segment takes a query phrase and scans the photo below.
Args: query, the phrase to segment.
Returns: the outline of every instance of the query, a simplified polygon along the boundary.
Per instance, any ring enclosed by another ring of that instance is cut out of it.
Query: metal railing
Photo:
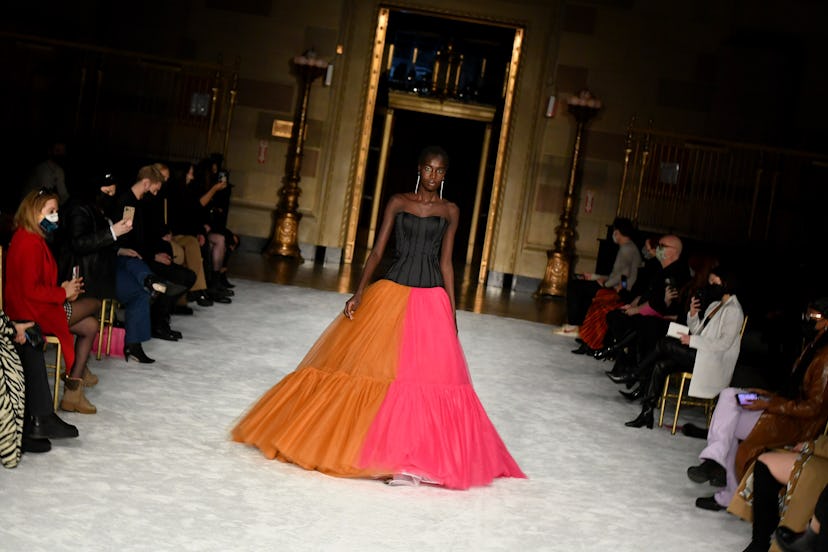
[[[637,222],[639,227],[652,232],[673,233],[702,241],[729,244],[756,242],[784,243],[787,239],[796,239],[796,218],[801,210],[801,204],[816,188],[828,184],[828,156],[798,151],[682,135],[663,131],[630,127],[626,135],[624,165],[616,215],[628,217]]]

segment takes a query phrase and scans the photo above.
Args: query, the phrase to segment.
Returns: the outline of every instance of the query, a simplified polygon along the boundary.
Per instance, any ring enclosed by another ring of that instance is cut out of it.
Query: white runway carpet
[[[244,410],[281,377],[293,369],[322,330],[343,307],[346,296],[329,292],[239,280],[233,304],[197,310],[195,317],[174,316],[173,327],[185,333],[179,343],[152,340],[144,348],[158,362],[146,365],[111,358],[89,364],[101,381],[88,395],[98,408],[97,415],[60,414],[80,429],[80,439],[55,441],[49,454],[25,454],[17,469],[0,471],[0,551],[96,551],[219,550],[442,551],[731,551],[742,550],[749,540],[750,526],[726,513],[696,510],[693,499],[714,492],[710,486],[691,483],[685,475],[704,443],[666,430],[628,429],[622,423],[636,416],[639,407],[626,403],[603,373],[610,365],[570,353],[573,339],[552,334],[551,326],[459,311],[460,335],[478,394],[511,453],[530,479],[500,479],[489,487],[460,491],[426,488],[390,487],[378,481],[338,479],[264,458],[257,450],[230,441],[227,433]]]

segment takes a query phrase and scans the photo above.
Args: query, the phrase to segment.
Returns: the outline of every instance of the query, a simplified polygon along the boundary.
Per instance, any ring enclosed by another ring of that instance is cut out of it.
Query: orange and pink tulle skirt
[[[455,490],[488,484],[496,477],[525,477],[501,440],[472,387],[466,361],[456,333],[453,313],[444,288],[412,288],[381,279],[367,289],[352,321],[340,314],[319,338],[296,369],[263,395],[232,431],[233,440],[257,446],[266,457],[294,463],[306,469],[343,477],[388,478],[396,474],[411,474]]]

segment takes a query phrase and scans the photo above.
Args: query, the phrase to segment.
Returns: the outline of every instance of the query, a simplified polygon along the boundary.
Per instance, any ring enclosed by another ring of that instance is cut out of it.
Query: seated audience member
[[[153,303],[151,309],[151,336],[157,338],[172,341],[176,341],[182,337],[180,332],[173,330],[170,326],[171,313],[176,300],[194,284],[196,277],[194,272],[173,262],[170,243],[163,240],[161,234],[162,228],[153,227],[151,214],[146,211],[147,204],[142,201],[147,193],[155,195],[160,191],[163,177],[154,166],[145,166],[139,170],[135,183],[117,195],[115,203],[115,212],[121,213],[127,207],[133,210],[133,230],[123,236],[123,247],[133,251],[145,262],[154,275],[169,283],[175,284],[175,294],[168,289],[166,294],[159,295]]]
[[[583,323],[589,307],[593,299],[600,290],[607,289],[620,293],[632,288],[636,280],[638,270],[641,263],[641,257],[637,247],[633,241],[634,228],[630,219],[618,217],[613,223],[612,241],[619,246],[611,272],[608,277],[601,276],[594,280],[590,279],[571,279],[568,284],[566,297],[567,301],[567,323],[563,329],[564,333],[576,333],[579,326]]]
[[[746,474],[728,509],[732,513],[749,521],[752,517],[752,539],[745,552],[768,552],[772,534],[776,533],[777,546],[787,551],[791,545],[798,550],[817,550],[806,546],[815,544],[819,531],[820,519],[812,520],[818,502],[823,500],[822,513],[819,517],[824,517],[826,486],[828,482],[828,436],[823,435],[812,441],[798,444],[793,450],[762,453]]]
[[[142,343],[151,339],[150,318],[150,294],[168,290],[167,285],[157,279],[136,252],[128,248],[120,247],[121,237],[132,230],[132,220],[122,218],[113,223],[105,214],[110,208],[117,186],[111,178],[102,181],[102,185],[90,184],[81,187],[76,193],[62,208],[66,222],[63,226],[63,241],[60,251],[60,273],[63,278],[71,275],[72,267],[77,266],[84,279],[85,295],[101,299],[116,299],[125,308],[125,341],[124,354],[127,361],[131,358],[142,363],[155,362],[143,352]],[[87,369],[84,378],[85,386],[91,387],[97,384],[97,378]]]
[[[813,439],[822,432],[828,418],[828,297],[823,297],[809,305],[806,315],[810,322],[812,335],[794,366],[786,385],[778,395],[758,388],[750,391],[757,393],[758,398],[741,404],[736,396],[746,390],[726,387],[721,393],[711,421],[706,446],[699,455],[702,464],[687,469],[689,479],[699,483],[710,481],[713,485],[723,487],[714,496],[697,498],[696,507],[712,510],[722,510],[730,504],[739,483],[750,464],[765,450]]]
[[[190,298],[203,307],[214,302],[227,304],[232,302],[230,298],[231,293],[219,286],[210,269],[212,253],[212,246],[209,241],[204,207],[200,202],[194,185],[193,165],[189,165],[189,171],[170,182],[168,169],[162,172],[168,180],[168,220],[173,242],[181,246],[185,259],[184,266],[193,270],[198,275]],[[221,244],[223,249],[224,239],[221,235]]]
[[[98,323],[95,317],[100,309],[100,301],[95,298],[79,297],[83,292],[83,277],[73,278],[58,285],[58,267],[46,240],[58,227],[58,195],[42,189],[27,195],[21,203],[15,217],[16,230],[10,244],[6,266],[5,303],[6,312],[11,319],[37,322],[44,333],[56,336],[60,342],[66,366],[65,390],[60,406],[63,410],[91,414],[96,413],[96,409],[87,399],[84,392],[84,376],[93,341],[97,334]]]
[[[665,337],[659,341],[654,351],[646,355],[635,371],[629,376],[613,379],[619,383],[638,380],[639,386],[631,393],[621,393],[628,399],[642,398],[642,411],[636,419],[626,423],[628,427],[653,427],[654,411],[668,374],[679,372],[692,372],[693,376],[688,394],[693,397],[712,398],[729,385],[739,355],[741,340],[740,332],[745,319],[742,307],[734,293],[734,277],[726,268],[719,266],[711,271],[708,285],[702,289],[700,294],[692,298],[687,320],[689,333],[679,333],[679,338]]]
[[[228,290],[235,286],[227,280],[227,267],[231,253],[239,247],[240,237],[227,227],[231,186],[227,171],[222,168],[223,158],[221,154],[212,154],[209,158],[203,161],[200,168],[195,171],[201,175],[196,177],[201,183],[201,203],[207,211],[209,229],[208,236],[213,249],[213,268],[218,271],[219,284]]]
[[[22,453],[42,453],[51,450],[51,439],[78,437],[77,427],[62,421],[52,409],[52,397],[48,380],[40,330],[33,321],[13,322],[0,310],[0,329],[2,353],[0,360],[0,419],[3,423],[0,432],[0,459],[5,467],[12,468],[18,464]]]
[[[655,275],[660,272],[661,266],[655,255],[659,237],[646,238],[641,254],[644,261],[638,269],[636,279],[623,296],[614,289],[600,289],[592,301],[583,322],[579,329],[580,346],[571,352],[575,354],[589,354],[595,356],[597,352],[605,347],[605,339],[607,332],[607,325],[606,318],[609,312],[618,309],[627,303],[633,306],[638,306],[642,295],[649,287]]]
[[[617,375],[633,368],[648,353],[654,349],[658,340],[665,336],[670,321],[681,320],[686,312],[685,304],[680,294],[690,279],[689,269],[682,257],[682,242],[676,235],[666,235],[659,240],[656,255],[662,268],[656,275],[637,306],[628,305],[607,314],[607,324],[614,343],[601,352],[598,357],[616,356],[616,364],[610,373]]]

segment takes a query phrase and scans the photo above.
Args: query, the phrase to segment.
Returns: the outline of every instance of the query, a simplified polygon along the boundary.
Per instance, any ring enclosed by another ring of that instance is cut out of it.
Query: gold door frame
[[[388,23],[391,9],[386,7],[379,7],[369,72],[369,78],[363,112],[354,178],[347,221],[343,252],[343,262],[350,265],[353,261],[360,207],[364,186],[368,153],[379,81],[382,69]],[[501,196],[503,185],[506,147],[508,143],[515,89],[524,33],[523,28],[507,24],[508,28],[513,28],[515,32],[511,58],[504,90],[504,105],[497,150],[493,180],[478,280],[480,284],[485,283],[492,253],[494,228],[499,217]],[[476,196],[474,217],[479,216],[479,204]],[[483,178],[478,180],[478,195],[482,190]],[[393,118],[393,112],[386,115],[386,125],[389,126],[389,118]],[[385,135],[383,141],[383,148],[387,147]],[[468,17],[468,21],[479,22]]]

